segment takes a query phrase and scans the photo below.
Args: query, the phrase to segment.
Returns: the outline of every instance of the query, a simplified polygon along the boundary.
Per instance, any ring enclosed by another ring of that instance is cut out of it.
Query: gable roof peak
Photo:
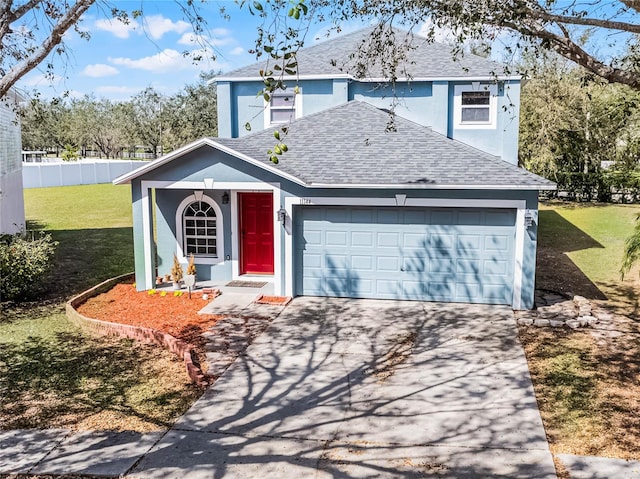
[[[376,25],[339,35],[300,49],[297,53],[298,75],[290,75],[291,80],[318,77],[345,77],[365,81],[384,81],[392,76],[402,79],[449,79],[466,78],[493,80],[506,77],[514,78],[506,74],[504,65],[471,53],[455,57],[451,46],[432,41],[413,32],[383,25]],[[233,70],[217,78],[218,81],[231,81],[260,79],[259,70],[266,70],[272,64],[267,59],[253,64]],[[393,67],[380,59],[392,56],[398,59],[397,65]],[[393,42],[381,41],[388,37],[395,37]]]

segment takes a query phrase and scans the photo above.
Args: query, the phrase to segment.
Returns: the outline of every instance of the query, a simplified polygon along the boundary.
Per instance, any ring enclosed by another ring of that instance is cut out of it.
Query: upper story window
[[[301,116],[301,93],[296,94],[292,91],[285,90],[272,93],[270,102],[265,105],[265,128],[281,124],[287,123]]]
[[[497,86],[493,84],[491,85],[475,83],[468,85],[459,85],[455,86],[454,97],[454,128],[463,129],[492,129],[496,127],[497,107]]]

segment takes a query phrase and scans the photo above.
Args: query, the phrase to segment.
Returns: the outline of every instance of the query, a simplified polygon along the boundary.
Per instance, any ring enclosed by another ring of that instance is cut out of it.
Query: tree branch
[[[543,28],[528,27],[521,25],[517,25],[506,21],[503,26],[527,36],[548,41],[553,49],[561,55],[597,75],[610,82],[625,84],[636,89],[640,89],[640,73],[629,70],[625,70],[613,67],[602,62],[586,51],[568,37],[561,36],[548,31]]]
[[[640,33],[640,25],[617,21],[594,18],[586,17],[577,17],[552,14],[545,11],[532,11],[532,14],[545,21],[566,24],[600,27],[606,29],[624,31],[632,33]]]
[[[7,94],[10,88],[25,74],[34,68],[48,56],[55,47],[61,43],[63,36],[95,2],[97,0],[77,0],[75,4],[57,21],[48,37],[43,41],[42,45],[38,48],[21,62],[13,66],[0,80],[0,98]]]

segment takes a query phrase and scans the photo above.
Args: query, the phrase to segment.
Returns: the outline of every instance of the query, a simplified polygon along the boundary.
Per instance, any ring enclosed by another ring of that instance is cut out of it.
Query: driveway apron
[[[140,462],[130,477],[151,478],[244,478],[265,477],[364,478],[448,477],[453,478],[555,478],[555,471],[536,402],[524,354],[518,339],[512,311],[508,307],[302,297],[295,299],[269,327]]]

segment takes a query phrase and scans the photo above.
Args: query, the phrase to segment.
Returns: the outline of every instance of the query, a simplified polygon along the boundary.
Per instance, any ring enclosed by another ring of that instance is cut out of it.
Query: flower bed
[[[222,317],[215,315],[198,315],[198,311],[207,304],[209,300],[204,300],[201,293],[192,293],[191,299],[185,294],[157,291],[137,292],[130,278],[115,278],[99,285],[71,300],[66,307],[69,316],[84,327],[100,334],[127,336],[141,341],[157,343],[183,357],[188,374],[194,382],[203,385],[207,383],[199,366],[199,358],[204,352],[205,339],[201,335]]]

